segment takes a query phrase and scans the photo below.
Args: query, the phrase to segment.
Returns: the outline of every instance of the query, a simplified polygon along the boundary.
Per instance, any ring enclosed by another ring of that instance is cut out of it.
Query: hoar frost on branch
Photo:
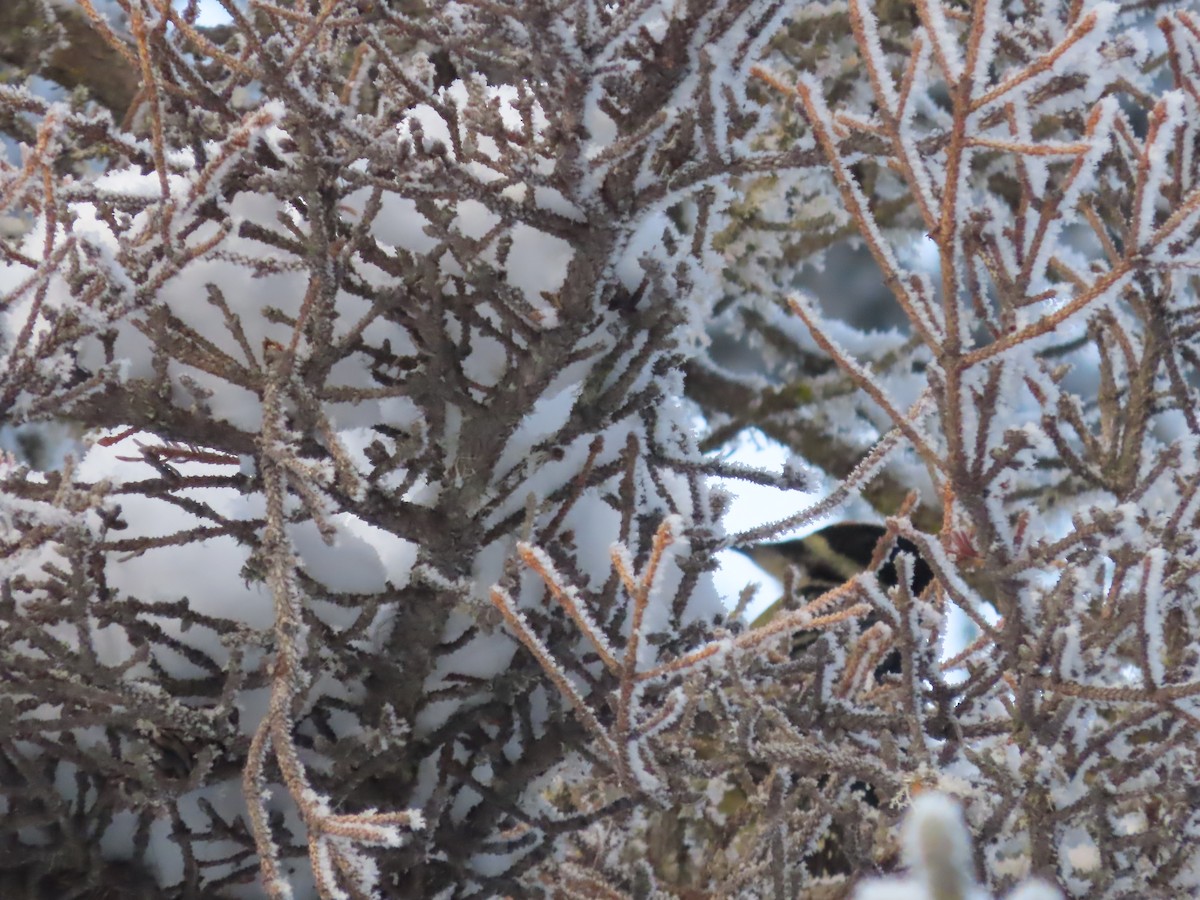
[[[866,876],[898,868],[904,808],[926,788],[957,797],[965,817],[952,864],[964,889],[1003,893],[1033,874],[1074,896],[1178,896],[1200,885],[1197,610],[1197,231],[1200,227],[1200,19],[1186,11],[1097,3],[787,3],[782,0],[232,3],[227,27],[197,28],[195,3],[119,0],[120,25],[87,0],[56,13],[83,16],[141,83],[127,110],[0,85],[1,128],[21,138],[20,160],[0,168],[0,211],[30,226],[0,243],[0,415],[7,426],[58,420],[87,430],[81,458],[54,472],[0,463],[0,706],[0,882],[33,897],[129,882],[156,896],[848,896]],[[855,501],[887,526],[868,570],[816,599],[791,589],[774,621],[747,629],[712,585],[716,551],[814,522]],[[756,427],[837,480],[805,514],[729,536],[712,476],[817,490],[799,466],[763,473],[712,457]],[[808,297],[795,278],[847,243],[861,248],[908,328],[868,335],[844,323],[841,295]],[[907,553],[891,590],[874,576],[900,537],[917,547],[935,577],[918,594]],[[973,636],[949,656],[943,643],[957,621]],[[822,634],[800,655],[789,652],[797,631]],[[914,821],[959,827],[929,809]]]

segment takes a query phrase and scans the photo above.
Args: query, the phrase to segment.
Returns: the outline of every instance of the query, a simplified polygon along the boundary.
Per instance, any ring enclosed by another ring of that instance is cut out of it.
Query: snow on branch
[[[1072,897],[1188,896],[1197,886],[1200,587],[1200,19],[1189,10],[1070,0],[819,4],[766,0],[222,3],[224,24],[204,25],[197,2],[83,0],[35,8],[37,50],[0,54],[48,77],[0,76],[0,809],[0,879],[37,893],[342,897],[639,896],[1018,895],[1032,872]],[[781,582],[753,625],[741,620],[752,594],[724,551],[775,539]],[[56,70],[98,48],[123,71],[124,101]],[[747,447],[778,449],[787,461],[767,472],[742,460]],[[866,885],[909,865],[902,883]]]

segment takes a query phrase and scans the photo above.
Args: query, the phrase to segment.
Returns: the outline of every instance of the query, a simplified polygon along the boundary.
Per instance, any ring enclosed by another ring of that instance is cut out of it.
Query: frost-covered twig
[[[312,679],[307,651],[308,635],[296,575],[298,563],[285,532],[287,489],[306,473],[288,447],[289,436],[284,423],[284,396],[295,359],[295,347],[269,349],[262,404],[263,418],[259,464],[267,510],[261,549],[268,565],[267,582],[275,602],[275,651],[268,711],[254,733],[243,775],[243,785],[266,892],[275,900],[290,898],[293,892],[281,869],[280,851],[271,835],[266,806],[267,793],[264,766],[271,751],[290,795],[301,811],[319,896],[324,900],[336,900],[375,893],[379,873],[374,862],[362,854],[360,847],[400,847],[406,832],[424,827],[420,811],[332,813],[328,798],[314,791],[294,741],[295,711]],[[311,509],[315,521],[323,522],[320,509]],[[306,487],[301,496],[315,498],[315,490]],[[342,885],[343,879],[351,884],[352,895]]]

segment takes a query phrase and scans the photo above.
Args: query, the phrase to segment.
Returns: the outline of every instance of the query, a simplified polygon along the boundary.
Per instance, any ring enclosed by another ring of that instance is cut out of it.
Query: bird
[[[887,528],[873,523],[843,522],[825,527],[804,537],[773,543],[763,543],[732,547],[786,586],[785,594],[751,622],[751,628],[761,627],[789,607],[802,606],[867,571],[875,557],[881,541],[890,540],[890,546],[874,574],[884,592],[899,584],[901,569],[897,564],[900,553],[911,554],[909,589],[916,597],[933,581],[934,573],[911,540],[889,534]],[[803,861],[809,872],[818,877],[851,876],[856,870],[844,823],[831,822],[819,844]],[[884,684],[903,672],[900,650],[893,646],[872,661],[875,684]],[[826,631],[802,630],[792,634],[786,660],[802,661]],[[879,808],[880,800],[875,786],[865,781],[851,778],[848,791],[866,808]],[[873,611],[857,620],[860,635],[879,622],[880,614]],[[824,784],[835,794],[840,780],[834,772],[826,774]]]
[[[877,524],[858,522],[844,522],[830,525],[804,537],[780,542],[738,546],[733,549],[749,558],[765,572],[791,587],[790,597],[803,601],[814,599],[864,572],[870,564],[880,541],[886,537],[887,529]],[[899,554],[906,553],[913,556],[911,592],[918,596],[934,578],[933,573],[912,542],[899,536],[876,573],[881,586],[886,590],[898,585],[900,576],[896,563]],[[816,641],[821,632],[799,632],[794,638],[791,652],[794,657]],[[785,596],[776,601],[754,620],[752,628],[766,624],[783,608],[790,596]],[[864,630],[876,622],[875,616],[866,616],[862,625]]]

